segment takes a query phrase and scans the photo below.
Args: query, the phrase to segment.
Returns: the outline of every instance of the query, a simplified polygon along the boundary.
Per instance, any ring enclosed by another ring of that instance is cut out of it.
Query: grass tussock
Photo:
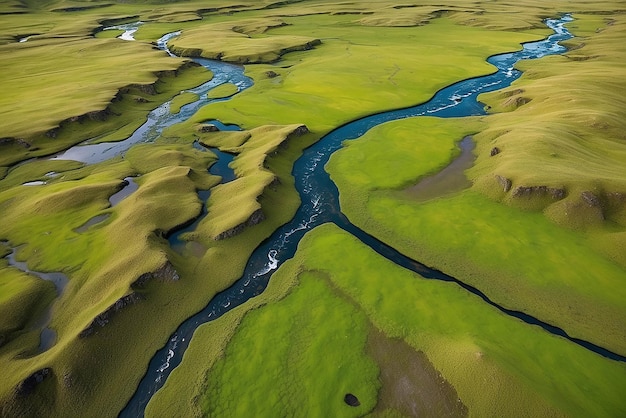
[[[178,95],[171,100],[170,107],[170,111],[172,114],[176,114],[180,112],[181,107],[187,104],[194,102],[198,100],[198,96],[196,94],[189,92],[185,92]]]
[[[224,98],[232,96],[238,92],[239,88],[235,85],[231,83],[225,83],[211,90],[207,94],[208,99],[215,99]]]

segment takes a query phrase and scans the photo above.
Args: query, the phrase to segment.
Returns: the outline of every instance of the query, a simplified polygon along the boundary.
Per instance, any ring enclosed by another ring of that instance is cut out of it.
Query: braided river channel
[[[295,162],[292,173],[302,202],[293,219],[278,229],[255,250],[249,260],[242,277],[229,288],[214,297],[204,309],[182,323],[163,348],[158,351],[150,362],[146,373],[130,401],[120,413],[120,417],[138,417],[144,415],[145,408],[154,393],[162,387],[172,370],[179,364],[196,328],[204,323],[214,320],[226,312],[263,292],[273,272],[285,261],[294,256],[298,243],[307,231],[321,224],[331,222],[355,236],[378,253],[397,264],[427,278],[451,282],[462,287],[504,313],[558,335],[599,354],[617,361],[626,361],[624,357],[588,342],[568,336],[566,332],[529,315],[499,306],[479,290],[441,272],[429,268],[401,254],[355,226],[341,213],[337,188],[324,168],[332,153],[341,148],[343,141],[360,137],[370,129],[382,123],[414,116],[460,117],[486,114],[484,108],[477,100],[478,94],[507,87],[522,74],[513,67],[518,60],[534,59],[549,55],[560,54],[567,50],[558,43],[572,37],[564,25],[573,20],[568,14],[558,19],[548,19],[544,23],[555,32],[543,41],[526,43],[520,51],[492,56],[487,60],[498,69],[494,74],[461,81],[440,90],[428,102],[412,107],[380,113],[351,122],[336,129],[305,150],[302,156]],[[240,88],[250,86],[243,77],[243,68],[198,60],[200,64],[205,65],[215,73],[217,78],[223,79],[219,72],[222,65],[231,75],[239,70]],[[188,110],[184,108],[182,113],[189,114],[193,105]]]

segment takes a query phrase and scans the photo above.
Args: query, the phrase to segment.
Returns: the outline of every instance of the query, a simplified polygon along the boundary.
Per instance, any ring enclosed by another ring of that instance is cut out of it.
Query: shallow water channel
[[[569,337],[564,331],[523,313],[509,310],[494,303],[481,291],[442,273],[429,268],[403,255],[351,224],[340,210],[337,188],[323,168],[333,152],[341,148],[342,141],[357,138],[373,127],[385,122],[409,117],[425,115],[443,117],[460,117],[485,114],[483,107],[476,99],[478,94],[504,88],[522,74],[512,66],[519,60],[539,58],[548,55],[564,53],[566,49],[557,43],[573,37],[563,25],[573,19],[567,15],[559,19],[550,19],[545,22],[555,33],[543,41],[527,43],[521,51],[493,56],[487,60],[499,70],[494,74],[461,81],[438,91],[432,99],[418,106],[386,112],[362,118],[342,126],[331,132],[307,149],[296,162],[292,171],[302,203],[291,221],[276,231],[255,250],[249,260],[242,277],[229,288],[214,297],[204,309],[181,324],[164,347],[155,354],[135,394],[121,413],[120,417],[132,417],[143,416],[145,408],[151,397],[165,382],[171,370],[179,364],[193,334],[198,326],[214,319],[262,292],[265,288],[272,273],[285,261],[294,255],[298,242],[307,231],[325,222],[332,222],[355,236],[383,256],[399,265],[429,278],[453,282],[471,292],[504,313],[520,319],[527,323],[540,326],[547,331],[565,338],[588,349],[615,360],[626,361],[626,358],[584,341]]]

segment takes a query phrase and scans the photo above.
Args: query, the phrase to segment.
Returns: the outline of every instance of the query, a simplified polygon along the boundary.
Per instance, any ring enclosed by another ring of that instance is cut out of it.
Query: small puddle
[[[135,182],[133,177],[126,177],[124,180],[125,185],[119,191],[112,195],[109,199],[110,207],[114,207],[124,199],[137,190],[139,186]]]
[[[205,123],[203,124],[213,125],[221,131],[240,131],[242,130],[238,125],[234,124],[225,124],[218,120],[209,120],[202,123]]]
[[[47,183],[43,181],[32,181],[21,184],[24,186],[31,186],[46,185]]]
[[[468,136],[459,142],[459,146],[461,153],[454,161],[438,173],[420,180],[417,184],[405,189],[415,200],[425,201],[464,190],[472,185],[463,172],[473,166],[476,157],[472,152],[475,147],[472,137]]]
[[[92,226],[102,222],[107,219],[110,215],[110,214],[106,213],[108,214],[103,214],[95,216],[90,219],[82,225],[81,226],[74,229],[74,232],[80,233],[84,233],[85,232]]]

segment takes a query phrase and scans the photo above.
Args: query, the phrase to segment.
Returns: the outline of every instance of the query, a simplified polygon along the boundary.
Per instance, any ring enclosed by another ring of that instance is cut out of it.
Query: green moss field
[[[408,257],[475,287],[496,305],[531,316],[615,354],[615,360],[507,314],[457,284],[424,278],[387,260],[337,225],[328,222],[305,233],[294,256],[274,271],[266,290],[197,329],[181,362],[147,404],[145,417],[277,417],[399,417],[422,416],[528,417],[626,417],[626,312],[626,1],[461,0],[456,2],[373,0],[238,0],[0,0],[0,383],[0,417],[117,417],[132,398],[152,359],[179,326],[241,277],[254,251],[292,218],[301,204],[292,169],[304,150],[338,127],[364,116],[423,103],[451,83],[495,72],[487,57],[521,49],[521,44],[542,39],[551,34],[543,20],[572,13],[567,53],[515,64],[524,74],[509,87],[478,96],[487,114],[462,118],[413,117],[379,125],[355,140],[345,141],[325,167],[339,191],[340,209],[354,225]],[[81,143],[116,148],[157,112],[180,120],[190,105],[208,99],[191,116],[163,128],[105,161],[84,163],[54,156]],[[201,94],[193,89],[219,77],[193,60],[204,57],[237,65],[254,83],[247,89],[231,79]],[[458,158],[467,159],[448,186],[440,186],[432,180]],[[215,173],[223,152],[232,156],[233,181]],[[181,31],[166,43],[174,58],[156,46],[163,34]],[[136,25],[132,40],[120,38],[129,24]],[[217,130],[212,119],[242,130]]]

